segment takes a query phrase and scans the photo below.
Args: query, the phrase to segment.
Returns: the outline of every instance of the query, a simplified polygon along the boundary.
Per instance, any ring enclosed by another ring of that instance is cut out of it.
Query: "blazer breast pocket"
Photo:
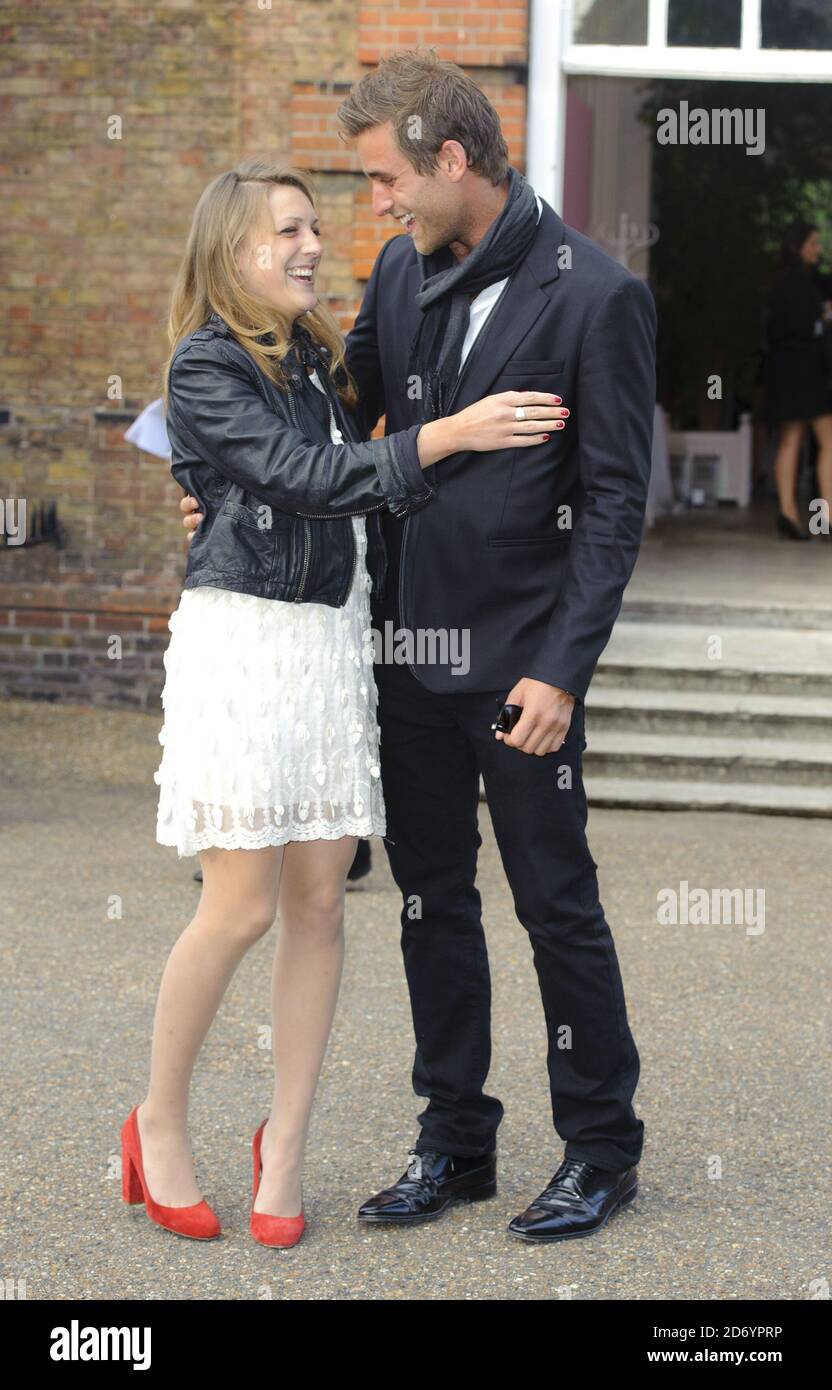
[[[565,366],[565,359],[529,359],[523,360],[515,358],[505,364],[499,375],[534,375],[563,373]]]

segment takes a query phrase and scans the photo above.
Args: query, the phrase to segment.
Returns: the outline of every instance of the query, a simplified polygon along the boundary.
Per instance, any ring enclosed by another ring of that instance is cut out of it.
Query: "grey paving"
[[[601,867],[602,894],[615,934],[643,1071],[636,1101],[647,1132],[639,1199],[595,1238],[539,1249],[511,1240],[504,1225],[548,1180],[562,1153],[551,1123],[545,1069],[545,1028],[527,938],[515,918],[484,806],[480,879],[493,970],[495,1043],[490,1088],[507,1106],[500,1137],[500,1191],[493,1201],[457,1210],[431,1227],[402,1232],[360,1229],[353,1216],[361,1199],[402,1172],[419,1105],[410,1088],[411,1028],[398,944],[397,897],[378,841],[370,887],[348,895],[348,953],[341,999],[314,1117],[305,1185],[310,1222],[306,1238],[291,1252],[266,1251],[248,1238],[249,1141],[270,1097],[270,1058],[258,1045],[258,1029],[267,1024],[272,937],[260,943],[242,964],[205,1045],[193,1091],[192,1132],[199,1176],[225,1227],[222,1241],[205,1245],[176,1239],[121,1203],[117,1179],[118,1127],[145,1087],[155,995],[166,955],[197,901],[192,864],[154,841],[158,718],[129,712],[11,702],[0,706],[2,968],[7,991],[0,1026],[4,1074],[2,1264],[4,1278],[26,1279],[27,1298],[238,1300],[263,1299],[807,1299],[812,1281],[828,1275],[829,1053],[830,830],[822,821],[740,815],[593,810],[590,842]],[[657,894],[684,881],[692,886],[765,889],[765,931],[752,936],[743,925],[658,925]],[[108,917],[115,894],[123,915]]]

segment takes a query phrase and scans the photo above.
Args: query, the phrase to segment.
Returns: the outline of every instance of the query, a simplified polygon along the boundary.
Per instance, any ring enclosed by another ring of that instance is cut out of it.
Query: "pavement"
[[[668,609],[680,622],[686,610],[692,622],[717,614],[725,621],[762,621],[768,626],[779,623],[787,627],[832,627],[832,537],[816,534],[806,543],[784,541],[775,533],[775,503],[762,501],[746,509],[731,507],[705,512],[694,509],[676,516],[661,518],[645,535],[632,579],[627,587],[622,612],[624,616],[654,615]]]
[[[314,1113],[304,1184],[309,1228],[297,1248],[275,1252],[254,1244],[248,1233],[251,1134],[265,1115],[271,1092],[271,1057],[259,1044],[267,1014],[273,932],[245,957],[201,1054],[193,1089],[191,1131],[199,1179],[224,1226],[221,1240],[205,1244],[175,1238],[120,1201],[118,1136],[122,1120],[145,1092],[155,996],[167,953],[196,906],[195,860],[181,859],[154,839],[159,717],[130,711],[9,700],[0,706],[2,967],[7,987],[0,1025],[4,1075],[0,1252],[4,1280],[24,1281],[27,1299],[625,1300],[811,1299],[828,1275],[829,1048],[830,831],[825,822],[740,814],[592,810],[590,840],[617,946],[642,1072],[635,1105],[647,1128],[638,1199],[592,1238],[544,1247],[514,1241],[504,1227],[548,1181],[563,1153],[549,1109],[543,1017],[527,937],[515,917],[484,805],[480,875],[493,977],[494,1057],[488,1088],[507,1108],[499,1136],[498,1196],[413,1230],[363,1229],[354,1218],[360,1201],[404,1172],[420,1103],[410,1086],[413,1039],[399,948],[398,899],[380,842],[375,840],[373,877],[347,897],[347,957],[341,997]],[[688,886],[765,890],[764,931],[738,923],[671,925],[657,921],[659,893]]]

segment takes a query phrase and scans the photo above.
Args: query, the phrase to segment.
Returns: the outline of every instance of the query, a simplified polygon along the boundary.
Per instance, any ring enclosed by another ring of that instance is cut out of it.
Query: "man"
[[[484,1090],[490,1062],[490,978],[476,874],[480,775],[519,920],[530,936],[548,1033],[548,1066],[554,1122],[566,1152],[550,1183],[508,1227],[520,1239],[549,1242],[589,1234],[635,1196],[644,1129],[631,1104],[640,1071],[613,941],[598,896],[596,865],[588,849],[581,757],[585,743],[583,702],[600,653],[608,641],[640,545],[649,476],[655,388],[655,308],[647,287],[560,219],[509,164],[497,114],[478,87],[456,66],[424,51],[391,55],[358,82],[338,112],[344,138],[354,140],[379,215],[400,218],[405,232],[381,248],[346,346],[369,429],[384,415],[387,433],[461,409],[486,395],[511,390],[555,391],[571,410],[570,425],[537,449],[453,455],[428,471],[435,498],[403,521],[383,515],[390,567],[384,598],[374,602],[373,621],[379,633],[406,631],[406,660],[376,663],[382,780],[387,810],[387,853],[402,898],[401,937],[415,1032],[414,1091],[428,1100],[406,1174],[360,1207],[361,1220],[406,1224],[434,1219],[456,1201],[488,1198],[496,1192],[496,1134],[504,1107]],[[492,731],[502,703],[523,707],[512,732]]]

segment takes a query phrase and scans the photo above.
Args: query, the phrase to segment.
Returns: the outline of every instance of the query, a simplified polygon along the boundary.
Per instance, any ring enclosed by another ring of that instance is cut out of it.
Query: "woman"
[[[534,446],[564,424],[554,396],[516,391],[486,398],[455,415],[376,440],[364,439],[342,339],[315,286],[323,248],[311,188],[302,173],[253,159],[214,180],[199,199],[172,301],[166,392],[173,475],[199,502],[204,519],[189,548],[186,578],[167,650],[157,839],[201,860],[203,887],[197,912],[174,946],[163,974],[155,1017],[149,1089],[122,1129],[123,1195],[168,1229],[200,1239],[219,1235],[219,1222],[197,1188],[187,1132],[188,1089],[197,1055],[238,962],[281,914],[272,981],[275,1087],[271,1113],[254,1135],[251,1234],[264,1245],[294,1245],[304,1230],[301,1172],[312,1103],[334,1013],[343,957],[344,884],[360,837],[385,834],[370,638],[369,589],[384,584],[384,553],[378,514],[384,506],[401,515],[434,497],[421,470],[456,451]],[[513,408],[525,405],[527,420],[517,424]]]
[[[777,529],[785,539],[806,540],[810,537],[800,518],[796,493],[799,460],[807,425],[810,421],[819,447],[817,466],[819,494],[829,507],[832,502],[832,395],[829,378],[829,364],[824,342],[824,325],[831,315],[817,270],[823,251],[817,227],[799,218],[789,226],[781,250],[776,276],[768,302],[765,386],[767,423],[780,428],[774,468],[779,506]]]

